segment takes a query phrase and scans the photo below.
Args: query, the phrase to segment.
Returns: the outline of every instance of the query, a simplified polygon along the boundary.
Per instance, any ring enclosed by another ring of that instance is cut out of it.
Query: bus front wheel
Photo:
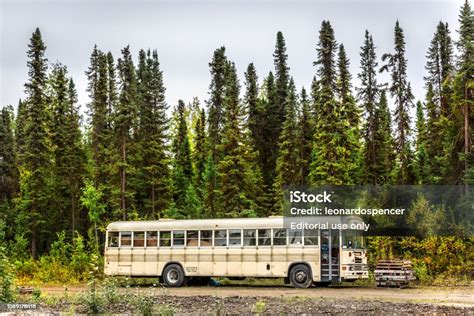
[[[306,265],[302,264],[296,264],[290,271],[289,279],[291,284],[296,288],[307,288],[311,286],[313,281],[311,272],[310,268]]]
[[[180,265],[176,264],[170,264],[164,269],[163,274],[163,280],[165,284],[169,287],[179,287],[183,285],[185,283],[186,279],[184,272]]]

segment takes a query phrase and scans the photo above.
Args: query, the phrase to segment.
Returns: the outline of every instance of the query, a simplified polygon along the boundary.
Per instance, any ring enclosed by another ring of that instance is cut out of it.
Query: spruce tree
[[[426,125],[426,141],[425,148],[430,169],[430,184],[441,184],[442,176],[442,167],[440,164],[442,155],[443,157],[443,143],[439,140],[443,139],[443,134],[442,136],[443,129],[440,125],[440,120],[441,116],[439,104],[437,104],[434,90],[432,84],[428,83],[425,99],[425,106],[427,114]]]
[[[311,87],[310,95],[311,97],[311,103],[312,107],[311,108],[311,112],[313,119],[315,119],[320,108],[320,102],[319,98],[320,94],[320,84],[319,79],[318,81],[315,75],[312,80]],[[313,128],[315,128],[315,122],[314,121]],[[313,132],[314,134],[314,129]]]
[[[298,138],[299,142],[300,164],[300,179],[298,184],[302,185],[306,185],[310,182],[308,178],[310,169],[311,155],[313,141],[314,129],[314,121],[312,120],[312,116],[310,102],[306,91],[303,86],[301,91],[299,103],[300,105],[300,113],[298,121],[298,129],[299,133]]]
[[[26,136],[25,133],[27,116],[26,115],[26,102],[24,102],[20,99],[18,103],[17,109],[17,113],[15,123],[15,128],[14,132],[16,147],[17,158],[19,167],[24,165]]]
[[[361,57],[359,78],[362,85],[357,88],[357,95],[358,99],[361,103],[364,110],[365,123],[362,132],[364,143],[362,151],[362,161],[363,166],[364,182],[373,184],[380,183],[380,179],[385,176],[380,173],[378,152],[380,144],[377,144],[377,125],[380,123],[376,120],[381,118],[375,114],[381,114],[378,108],[379,88],[377,81],[376,69],[378,65],[375,50],[375,46],[372,37],[366,29],[364,43],[361,48],[360,57]]]
[[[426,88],[430,85],[433,90],[433,100],[439,108],[440,113],[445,116],[449,115],[448,108],[448,93],[446,85],[444,84],[453,70],[453,46],[449,31],[448,24],[440,21],[432,39],[426,56],[427,62],[425,68],[428,74],[425,76]]]
[[[239,98],[240,88],[234,63],[228,62],[227,67],[226,85],[224,101],[224,125],[222,141],[219,150],[223,155],[217,166],[217,170],[220,181],[220,185],[218,194],[219,206],[217,213],[218,216],[233,217],[239,217],[252,215],[255,216],[257,207],[252,198],[252,191],[256,189],[251,166],[247,158],[250,150],[248,143],[245,138],[245,133],[242,129],[243,123],[244,110]]]
[[[265,117],[265,109],[261,106],[263,105],[259,98],[258,79],[255,67],[252,62],[247,66],[247,70],[245,73],[245,82],[246,92],[244,98],[247,114],[248,112],[248,124],[250,131],[253,145],[257,151],[257,152],[262,153],[264,146],[263,124],[262,123]]]
[[[220,143],[223,125],[223,106],[225,89],[226,73],[226,65],[227,59],[225,55],[225,47],[220,47],[214,51],[213,59],[209,64],[211,76],[211,83],[209,89],[210,98],[207,102],[208,106],[209,120],[208,135],[209,133],[209,142],[210,148],[214,161],[219,161],[219,155],[216,148]]]
[[[196,123],[195,128],[195,148],[194,152],[193,157],[195,172],[195,179],[194,183],[198,196],[202,201],[203,195],[203,190],[204,179],[203,179],[205,168],[207,155],[206,154],[206,115],[204,109],[199,109],[199,116]]]
[[[269,205],[273,205],[275,202],[275,196],[273,190],[273,186],[275,179],[276,162],[278,155],[278,146],[280,131],[281,127],[277,124],[281,120],[278,106],[278,96],[275,78],[272,72],[269,72],[268,76],[265,78],[260,100],[260,104],[262,119],[260,122],[262,130],[263,140],[261,146],[257,146],[259,163],[264,181],[265,193]]]
[[[132,173],[131,166],[129,161],[133,147],[131,136],[131,131],[136,117],[137,107],[137,86],[135,69],[130,52],[129,45],[122,49],[122,57],[118,61],[118,67],[120,82],[120,92],[114,117],[114,126],[117,150],[119,154],[118,174],[120,181],[120,204],[119,209],[123,219],[126,220],[128,211],[132,209],[133,193],[127,189],[127,176]],[[127,207],[127,200],[129,203]]]
[[[289,93],[285,102],[286,104],[286,116],[279,142],[279,153],[276,166],[276,174],[274,186],[278,203],[277,204],[277,209],[282,209],[283,193],[283,187],[287,185],[295,185],[300,183],[301,179],[301,175],[300,164],[301,166],[300,142],[297,117],[297,105],[298,99],[293,79],[291,77],[288,89],[289,89]]]
[[[289,68],[287,64],[287,60],[288,58],[285,40],[281,31],[280,30],[277,34],[275,49],[273,56],[274,60],[275,70],[275,85],[277,97],[275,107],[278,114],[276,117],[277,121],[272,122],[277,128],[277,133],[279,138],[285,119],[286,109],[286,103],[288,94],[290,93],[289,88]]]
[[[147,51],[141,50],[139,54],[139,63],[137,72],[138,96],[137,116],[138,120],[135,137],[136,143],[135,168],[134,175],[137,206],[145,217],[152,218],[159,218],[167,207],[171,198],[169,161],[167,144],[168,140],[167,130],[169,124],[166,112],[168,108],[165,98],[165,88],[163,82],[163,76],[160,66],[157,51]]]
[[[388,184],[392,183],[392,175],[394,168],[395,153],[394,148],[394,141],[391,132],[391,117],[385,90],[382,90],[380,94],[380,99],[375,109],[374,118],[373,147],[373,151],[370,153],[374,156],[373,160],[375,163],[364,170],[371,170],[370,179],[368,176],[365,180],[369,183],[376,184]]]
[[[188,187],[192,185],[193,177],[194,177],[191,154],[187,123],[186,107],[184,101],[179,100],[175,112],[176,125],[175,129],[175,133],[172,146],[174,155],[173,166],[173,194],[175,206],[177,213],[173,215],[176,217],[186,217],[185,199]]]
[[[104,187],[109,185],[111,178],[110,171],[110,156],[112,137],[112,125],[111,110],[112,105],[110,99],[109,89],[114,85],[115,77],[110,80],[109,72],[114,72],[113,60],[110,53],[106,58],[103,53],[95,45],[90,58],[90,65],[86,73],[88,80],[88,89],[90,101],[88,105],[91,129],[91,140],[92,154],[94,161],[94,179],[95,185]],[[108,196],[108,189],[105,194]]]
[[[386,62],[379,71],[389,71],[391,76],[391,82],[389,90],[392,96],[395,100],[395,115],[394,119],[395,123],[396,139],[395,138],[396,149],[398,156],[398,171],[397,180],[399,184],[412,184],[414,180],[412,153],[410,142],[410,110],[413,106],[413,97],[410,84],[407,79],[407,61],[405,57],[405,44],[404,33],[397,20],[394,30],[394,53],[382,55],[382,60]]]
[[[221,142],[223,126],[223,107],[226,79],[226,70],[227,58],[225,54],[225,47],[220,47],[214,51],[213,58],[209,64],[211,77],[211,83],[209,87],[210,98],[207,102],[208,110],[208,143],[210,155],[206,161],[205,199],[204,208],[209,216],[214,217],[217,211],[217,200],[216,195],[219,188],[216,166],[220,160],[221,155],[218,151],[218,147]]]
[[[29,70],[29,77],[28,81],[25,85],[25,92],[27,97],[25,101],[25,123],[24,131],[25,135],[24,154],[24,170],[22,178],[22,198],[28,203],[23,203],[22,213],[21,217],[24,222],[26,232],[30,233],[31,241],[31,251],[33,258],[37,258],[38,252],[42,250],[41,246],[43,242],[42,238],[43,236],[42,231],[44,227],[44,218],[49,212],[49,202],[50,198],[48,190],[50,173],[50,168],[51,148],[48,136],[48,123],[49,115],[47,109],[47,98],[46,94],[47,74],[47,60],[44,55],[46,48],[40,31],[37,27],[30,40],[29,49],[27,55],[29,59],[27,63]]]
[[[461,109],[463,121],[462,130],[462,138],[463,142],[462,149],[463,154],[461,158],[463,163],[463,171],[464,177],[470,173],[470,169],[474,168],[474,151],[472,138],[474,138],[474,112],[472,109],[474,105],[473,96],[474,52],[474,15],[468,0],[466,0],[461,8],[459,16],[460,27],[458,31],[459,35],[459,39],[456,43],[459,53],[457,64],[458,71],[455,77],[453,90],[454,90],[453,102],[456,108]]]
[[[107,124],[108,130],[112,131],[113,127],[113,121],[112,116],[117,103],[118,95],[116,83],[116,77],[115,64],[113,56],[111,52],[108,52],[106,56],[107,64],[107,115],[111,118],[106,120]]]
[[[17,165],[17,161],[15,141],[13,129],[13,107],[7,106],[2,108],[0,115],[0,204],[11,201],[15,197],[18,192],[19,186],[19,173]]]
[[[359,108],[352,93],[352,86],[351,81],[352,77],[349,71],[349,67],[350,63],[347,57],[344,46],[341,43],[339,46],[337,64],[337,89],[340,106],[340,120],[348,122],[347,130],[343,132],[347,142],[345,147],[349,152],[348,162],[351,169],[349,170],[352,183],[361,183],[360,178],[362,174],[360,170],[361,161],[360,156],[360,113]]]
[[[57,231],[63,230],[67,230],[71,232],[71,237],[74,237],[75,231],[78,230],[84,232],[84,226],[78,225],[78,219],[82,219],[84,214],[79,214],[79,198],[85,172],[85,155],[82,144],[82,135],[80,129],[80,118],[75,104],[77,103],[77,94],[73,80],[67,78],[67,70],[65,66],[58,64],[54,68],[51,76],[52,94],[51,98],[52,102],[52,115],[53,123],[51,129],[51,138],[54,167],[55,205],[56,213],[52,215],[57,216]],[[50,222],[54,219],[50,217]]]
[[[317,111],[315,117],[316,122],[310,175],[311,183],[316,185],[327,184],[334,184],[339,185],[352,183],[351,175],[355,167],[352,157],[352,153],[345,147],[348,143],[352,142],[350,128],[350,123],[347,117],[346,110],[337,99],[337,76],[335,55],[337,50],[337,45],[331,24],[327,21],[323,21],[319,36],[319,41],[317,49],[318,57],[314,64],[318,68],[317,72],[319,79],[319,92],[317,98]]]
[[[210,218],[216,218],[218,209],[217,197],[218,193],[217,184],[218,176],[217,172],[216,165],[213,158],[211,153],[209,153],[206,160],[205,167],[203,175],[203,205],[204,209],[205,217]]]
[[[430,170],[427,151],[426,150],[426,145],[428,140],[427,136],[426,121],[422,102],[418,101],[416,105],[416,128],[417,132],[416,143],[416,163],[417,183],[426,184],[430,182]]]

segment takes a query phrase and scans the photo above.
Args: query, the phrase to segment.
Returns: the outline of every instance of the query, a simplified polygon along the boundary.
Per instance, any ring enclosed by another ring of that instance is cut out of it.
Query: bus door
[[[321,271],[321,281],[326,282],[335,281],[339,281],[340,275],[339,276],[340,258],[340,230],[321,230]]]

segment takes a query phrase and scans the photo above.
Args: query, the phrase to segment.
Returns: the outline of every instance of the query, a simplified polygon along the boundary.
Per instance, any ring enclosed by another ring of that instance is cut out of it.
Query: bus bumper
[[[346,281],[351,280],[364,279],[368,278],[368,266],[365,264],[346,264],[348,265],[343,265],[341,269],[341,278]]]

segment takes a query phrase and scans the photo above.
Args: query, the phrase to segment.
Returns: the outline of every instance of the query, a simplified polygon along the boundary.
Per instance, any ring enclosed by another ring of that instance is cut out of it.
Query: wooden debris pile
[[[411,261],[407,260],[403,260],[394,259],[390,260],[380,260],[378,261],[374,271],[376,284],[377,287],[388,287],[395,286],[401,288],[405,287],[409,285],[410,281],[415,280],[411,263]]]

